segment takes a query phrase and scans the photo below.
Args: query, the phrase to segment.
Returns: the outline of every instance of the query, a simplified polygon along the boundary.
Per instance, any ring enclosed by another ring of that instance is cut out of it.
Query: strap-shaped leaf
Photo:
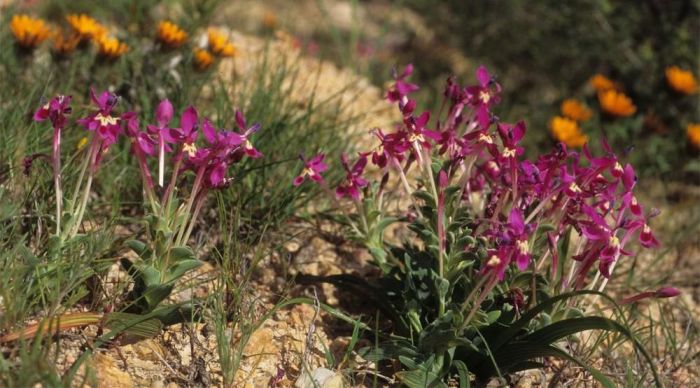
[[[588,294],[600,295],[607,299],[611,299],[607,295],[596,291],[581,290],[573,292],[561,294],[553,297],[540,303],[527,312],[517,321],[505,328],[499,325],[496,336],[488,343],[491,349],[494,353],[503,345],[513,340],[521,330],[525,328],[535,317],[543,311],[551,307],[556,303],[577,296]]]
[[[597,291],[581,290],[555,296],[537,305],[526,313],[517,321],[511,325],[496,332],[497,334],[489,343],[489,347],[494,354],[500,354],[501,347],[513,341],[519,332],[533,319],[540,313],[560,301],[585,294],[598,295],[612,302],[619,311],[619,307],[608,295]],[[644,357],[648,363],[657,386],[662,386],[654,364],[649,354],[628,329],[616,322],[608,320],[604,328],[600,327],[595,327],[594,329],[612,330],[620,332],[629,338]],[[587,321],[592,324],[603,325],[602,321]],[[593,318],[606,319],[598,317],[587,317]],[[612,326],[608,322],[614,322]],[[584,318],[574,318],[578,320]]]
[[[121,330],[125,333],[144,338],[151,338],[157,336],[161,331],[163,327],[162,323],[157,319],[153,318],[143,321],[141,316],[137,314],[116,312],[105,315],[104,321],[106,326],[112,330]]]
[[[551,344],[570,335],[589,330],[598,330],[617,331],[631,338],[631,333],[624,327],[618,323],[607,318],[594,316],[592,317],[587,317],[567,319],[556,322],[540,329],[524,337],[522,340],[546,344]]]
[[[459,388],[470,388],[470,379],[468,370],[465,364],[460,360],[453,361],[453,366],[457,369],[459,377]]]
[[[536,358],[547,357],[555,357],[565,359],[575,363],[583,368],[588,372],[605,388],[615,388],[614,383],[600,371],[581,361],[562,350],[552,345],[522,341],[517,341],[503,348],[501,351],[494,355],[500,367],[505,371],[512,372],[516,366],[522,365],[525,362]]]

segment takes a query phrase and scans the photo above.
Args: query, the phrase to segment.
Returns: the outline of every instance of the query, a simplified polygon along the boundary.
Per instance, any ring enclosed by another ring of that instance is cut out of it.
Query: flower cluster
[[[27,15],[14,15],[10,24],[12,33],[19,46],[28,49],[34,49],[50,37],[52,41],[52,51],[58,56],[66,56],[80,47],[88,47],[85,43],[92,42],[98,55],[102,58],[111,61],[115,60],[129,51],[129,45],[109,34],[108,28],[97,20],[87,14],[68,14],[66,18],[67,28],[51,27],[44,20],[33,18]],[[236,52],[236,48],[225,33],[215,28],[208,28],[206,32],[206,44],[202,47],[193,47],[192,65],[198,70],[203,71],[210,67],[217,57],[233,57]],[[165,20],[158,23],[155,33],[155,38],[162,48],[175,49],[183,46],[189,38],[189,33],[173,22]]]
[[[90,40],[95,44],[99,55],[108,60],[113,60],[121,56],[128,51],[128,46],[116,38],[109,35],[107,28],[94,18],[84,14],[71,14],[66,17],[69,24],[72,28],[77,39],[84,42]],[[64,49],[64,54],[67,52]]]
[[[622,91],[623,87],[620,83],[612,80],[601,74],[596,74],[587,81],[591,87],[595,90],[601,110],[611,118],[628,117],[637,113],[638,109],[630,98]],[[681,97],[694,95],[698,90],[698,81],[693,73],[678,66],[669,66],[664,70],[665,81],[672,92]],[[569,99],[563,102],[561,108],[562,114],[567,118],[577,122],[586,121],[590,116],[590,110],[574,100]],[[666,133],[670,129],[659,114],[658,110],[652,107],[645,107],[644,126],[658,133]],[[566,143],[571,147],[581,146],[566,140],[564,134],[575,131],[576,123],[553,119],[549,125],[555,138]],[[687,124],[686,129],[686,135],[691,146],[698,149],[697,137],[693,137],[692,124]]]
[[[627,117],[633,115],[637,109],[631,99],[622,92],[619,84],[600,74],[596,74],[589,80],[589,84],[594,88],[598,96],[598,100],[602,110],[609,115],[616,117]]]
[[[260,129],[259,124],[248,125],[241,111],[236,111],[235,122],[238,130],[217,129],[208,119],[201,119],[196,109],[192,105],[182,112],[178,126],[171,125],[174,113],[173,106],[167,99],[160,102],[156,111],[155,123],[141,128],[138,117],[134,112],[116,113],[115,109],[119,102],[119,97],[110,91],[95,93],[91,88],[90,93],[95,110],[74,122],[93,134],[90,139],[81,141],[89,144],[80,180],[87,174],[87,183],[83,185],[85,194],[80,201],[77,189],[69,203],[69,212],[77,214],[69,228],[64,231],[63,237],[70,237],[76,233],[83,215],[93,177],[106,151],[122,137],[128,138],[141,171],[144,189],[148,200],[156,213],[162,212],[165,205],[171,203],[176,187],[188,170],[195,175],[187,211],[196,210],[191,218],[195,219],[208,191],[224,187],[232,178],[227,178],[229,167],[246,157],[258,158],[263,156],[252,144],[252,135]],[[39,108],[33,117],[37,121],[50,120],[54,128],[53,167],[56,181],[58,234],[60,234],[60,222],[62,211],[62,195],[60,181],[60,142],[62,130],[69,125],[67,116],[72,113],[70,96],[57,96]],[[162,198],[158,198],[149,163],[149,157],[157,158],[158,186],[164,188]],[[171,171],[170,179],[165,183],[166,158]],[[183,229],[181,237],[185,242],[188,235]]]
[[[573,256],[575,263],[563,287],[578,289],[592,285],[586,281],[590,271],[596,265],[599,273],[593,284],[602,276],[604,285],[620,258],[630,254],[631,242],[637,240],[644,248],[659,245],[649,226],[649,219],[655,212],[645,212],[633,193],[637,178],[633,167],[620,161],[604,141],[602,156],[594,156],[583,141],[574,145],[583,147],[581,152],[571,150],[561,142],[553,151],[532,161],[523,159],[524,147],[520,144],[526,132],[525,122],[509,123],[501,122],[491,109],[500,101],[500,85],[483,66],[477,70],[477,85],[460,86],[452,78],[448,79],[444,92],[444,115],[437,117],[428,112],[417,113],[415,101],[409,97],[419,87],[407,81],[413,69],[409,66],[395,76],[395,81],[386,98],[396,104],[404,119],[389,134],[379,129],[373,131],[380,143],[373,151],[361,153],[353,164],[343,155],[341,159],[347,176],[337,187],[335,195],[358,201],[362,195],[370,195],[368,180],[362,175],[369,160],[383,171],[384,180],[388,174],[398,174],[407,195],[413,195],[416,189],[409,181],[409,170],[416,168],[439,208],[446,187],[453,186],[461,193],[461,202],[469,209],[476,220],[473,237],[484,237],[490,244],[486,260],[481,265],[480,273],[487,279],[486,287],[492,287],[503,278],[508,269],[549,268],[556,274],[559,263],[558,241],[571,229],[580,236]],[[305,163],[305,169],[293,184],[298,185],[308,176],[321,183],[320,175],[326,168],[325,163],[319,167],[323,154]],[[545,224],[554,226],[546,233],[547,247],[535,253],[532,246],[538,235],[538,227]],[[574,106],[570,101],[562,110],[583,120],[589,116],[584,106]],[[559,117],[554,126],[577,125],[574,120]],[[441,166],[437,180],[433,166],[437,160]]]
[[[195,68],[199,70],[206,70],[214,62],[215,56],[224,57],[233,57],[236,52],[235,46],[230,42],[226,34],[215,28],[209,28],[207,34],[207,48],[202,48],[198,47],[193,49],[194,61]]]

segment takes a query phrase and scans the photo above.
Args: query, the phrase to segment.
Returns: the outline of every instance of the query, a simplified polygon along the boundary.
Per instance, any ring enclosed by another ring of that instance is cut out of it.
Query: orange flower
[[[196,48],[193,50],[194,54],[194,63],[195,67],[199,70],[206,70],[213,62],[214,58],[209,51],[202,49]]]
[[[677,92],[682,94],[689,95],[694,94],[698,89],[698,83],[692,72],[680,68],[676,66],[666,68],[665,73],[667,82],[670,87]]]
[[[599,73],[593,76],[589,81],[589,83],[597,92],[601,92],[613,89],[618,89],[618,85],[613,81]]]
[[[210,50],[215,54],[224,57],[230,57],[234,55],[236,50],[232,43],[229,42],[227,36],[216,29],[210,28],[208,31],[208,42]]]
[[[555,116],[550,120],[549,127],[551,133],[554,138],[570,147],[581,147],[588,142],[588,136],[582,134],[576,121],[560,116]]]
[[[22,47],[31,49],[36,47],[41,43],[48,38],[51,32],[45,22],[41,19],[36,19],[23,14],[24,15],[14,15],[11,20],[10,26],[13,34],[18,44]]]
[[[615,90],[609,90],[598,93],[598,99],[602,109],[607,113],[613,116],[620,117],[627,117],[633,115],[636,111],[636,107],[630,98],[623,93]]]
[[[577,100],[573,99],[567,99],[562,102],[560,109],[564,116],[576,121],[581,122],[589,120],[592,114],[591,110],[589,109],[583,104]]]
[[[95,39],[95,43],[97,44],[98,50],[98,54],[108,59],[115,59],[119,57],[128,51],[128,46],[124,43],[115,38],[105,36],[101,36]]]
[[[277,17],[274,12],[270,11],[271,10],[266,10],[263,14],[262,19],[262,23],[266,28],[273,29],[277,26],[278,22]]]
[[[686,129],[687,135],[689,141],[693,147],[700,150],[700,124],[694,123],[696,124],[689,124]]]
[[[91,17],[84,14],[71,14],[66,17],[69,24],[79,35],[82,40],[91,39],[96,39],[105,36],[107,33],[107,29],[99,22]]]
[[[64,35],[60,29],[54,33],[52,41],[53,43],[53,51],[60,55],[66,55],[74,51],[80,42],[80,36],[75,33],[68,36]]]
[[[181,46],[188,39],[188,34],[177,25],[169,21],[161,21],[158,26],[157,31],[157,39],[165,45],[171,48],[176,48]]]

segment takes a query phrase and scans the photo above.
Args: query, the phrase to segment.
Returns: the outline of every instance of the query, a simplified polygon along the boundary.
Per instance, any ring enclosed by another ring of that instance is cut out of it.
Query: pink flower
[[[91,114],[84,118],[77,120],[77,122],[88,130],[95,132],[102,141],[103,148],[106,148],[117,141],[118,136],[121,134],[120,117],[116,117],[111,115],[112,110],[119,100],[116,95],[108,91],[102,92],[98,97],[91,87],[90,92],[92,102],[98,107],[98,111]]]
[[[358,159],[352,167],[350,167],[346,154],[341,154],[341,161],[346,172],[346,180],[336,188],[336,195],[338,198],[349,197],[355,200],[359,200],[360,196],[360,189],[368,185],[368,183],[362,176],[365,167],[367,163],[367,154],[360,153]]]
[[[321,173],[327,170],[328,166],[324,163],[325,155],[323,154],[319,154],[306,161],[301,155],[300,158],[304,164],[304,168],[300,174],[294,179],[293,184],[295,186],[299,186],[308,178],[318,183],[324,182]]]

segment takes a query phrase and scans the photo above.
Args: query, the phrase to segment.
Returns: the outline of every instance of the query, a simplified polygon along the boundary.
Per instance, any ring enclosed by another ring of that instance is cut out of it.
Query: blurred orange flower
[[[677,92],[682,94],[689,95],[694,94],[698,88],[698,83],[692,72],[680,68],[676,66],[673,66],[666,68],[665,73],[667,82],[670,87]]]
[[[230,57],[235,55],[236,50],[232,43],[230,43],[226,35],[219,31],[210,27],[208,30],[208,42],[209,48],[211,52],[217,55],[225,57]]]
[[[171,48],[176,48],[181,46],[188,39],[188,34],[177,25],[169,21],[161,21],[157,28],[157,39],[161,42],[167,46]]]
[[[615,90],[609,90],[598,93],[598,99],[602,109],[607,113],[613,116],[620,117],[627,117],[633,115],[636,111],[636,107],[630,98],[623,93]]]
[[[277,17],[274,12],[270,11],[271,10],[266,10],[263,14],[262,19],[262,23],[266,28],[273,29],[277,26],[278,22]]]
[[[95,39],[95,43],[97,44],[98,50],[99,55],[109,59],[115,59],[119,57],[128,51],[128,46],[124,43],[115,38],[105,36],[101,36]]]
[[[49,37],[51,32],[46,23],[42,19],[34,18],[23,14],[21,15],[14,15],[11,20],[10,25],[11,30],[17,42],[21,47],[28,48],[34,48],[36,47]]]
[[[196,48],[193,50],[194,54],[194,63],[195,67],[199,70],[205,70],[213,63],[214,59],[213,55],[209,51],[202,49]]]
[[[577,100],[573,99],[567,99],[562,102],[560,109],[563,115],[568,118],[576,121],[581,122],[589,120],[592,114],[591,110],[583,104]]]
[[[69,24],[79,35],[81,39],[97,39],[107,34],[107,28],[96,20],[89,16],[84,14],[71,14],[66,17]]]
[[[593,76],[589,81],[589,83],[597,92],[601,92],[618,88],[618,85],[613,81],[599,73]]]
[[[692,146],[697,149],[700,149],[700,124],[695,123],[693,124],[689,124],[686,129],[688,139]]]
[[[53,35],[52,41],[53,45],[53,51],[60,55],[66,55],[74,51],[80,42],[80,36],[76,33],[66,36],[63,31],[59,29]]]
[[[582,134],[576,121],[560,116],[555,116],[550,120],[549,127],[551,133],[554,138],[570,147],[582,147],[588,140],[588,136]]]

